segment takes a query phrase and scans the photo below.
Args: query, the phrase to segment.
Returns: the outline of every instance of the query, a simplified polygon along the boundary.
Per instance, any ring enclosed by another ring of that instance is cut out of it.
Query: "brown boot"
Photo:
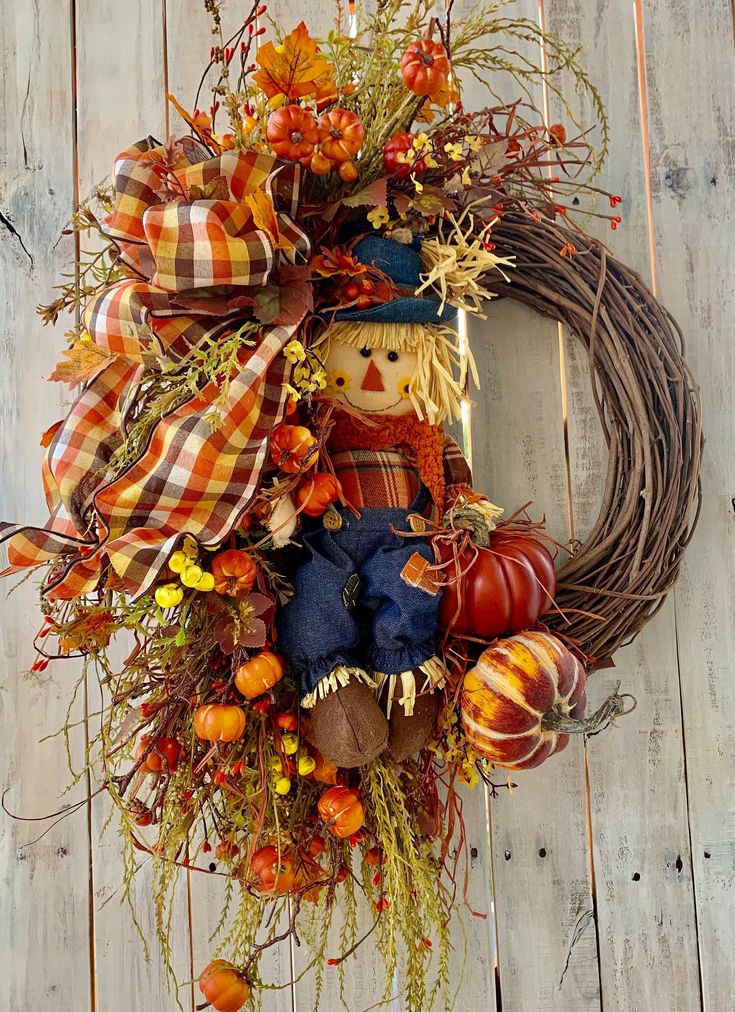
[[[439,692],[417,695],[414,703],[413,714],[409,716],[406,715],[402,706],[394,700],[390,713],[389,722],[388,750],[394,762],[401,762],[418,751],[426,745],[434,731],[440,704]]]
[[[329,693],[319,700],[310,711],[309,729],[310,739],[322,755],[340,768],[354,768],[367,764],[385,750],[388,739],[388,723],[369,686],[353,678],[345,685]]]

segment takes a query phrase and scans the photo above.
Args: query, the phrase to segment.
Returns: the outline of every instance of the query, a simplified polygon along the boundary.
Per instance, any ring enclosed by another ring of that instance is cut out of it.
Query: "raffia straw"
[[[486,248],[485,232],[479,235],[475,234],[475,218],[470,214],[458,221],[452,214],[448,214],[446,220],[440,224],[437,237],[426,238],[421,245],[421,260],[427,272],[421,275],[422,284],[416,291],[417,295],[432,287],[441,297],[441,312],[447,302],[457,308],[486,319],[482,309],[484,302],[495,294],[483,284],[489,272],[496,271],[507,281],[511,280],[502,268],[514,266],[514,256],[499,257]],[[445,223],[452,225],[449,237],[445,233]],[[484,228],[489,230],[496,221],[492,221]]]
[[[613,258],[602,244],[517,211],[507,213],[493,228],[493,239],[499,250],[513,250],[517,257],[510,286],[500,285],[491,274],[484,280],[500,296],[510,297],[559,322],[582,343],[587,352],[593,394],[608,449],[608,470],[599,516],[585,540],[559,572],[557,602],[566,619],[563,630],[600,663],[628,641],[658,612],[679,574],[683,554],[697,524],[701,500],[700,467],[703,442],[699,388],[684,357],[683,336],[677,324],[636,272]],[[559,256],[566,243],[580,250],[571,258]],[[558,626],[561,620],[552,616],[548,625]]]

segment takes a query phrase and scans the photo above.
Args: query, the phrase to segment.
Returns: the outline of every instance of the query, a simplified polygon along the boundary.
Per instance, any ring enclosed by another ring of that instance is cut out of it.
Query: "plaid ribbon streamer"
[[[181,142],[182,158],[172,170],[183,194],[195,194],[197,199],[165,200],[160,168],[163,149],[149,138],[124,151],[115,162],[116,205],[103,230],[118,244],[122,262],[137,275],[111,285],[88,302],[82,319],[94,341],[114,356],[84,388],[49,445],[42,471],[50,517],[43,529],[0,522],[0,541],[7,541],[11,571],[53,562],[43,593],[64,600],[95,590],[106,558],[133,598],[147,591],[185,532],[206,545],[219,544],[227,535],[255,493],[265,459],[268,436],[283,414],[289,365],[281,353],[297,326],[267,326],[231,384],[215,430],[208,417],[219,388],[213,383],[156,424],[145,451],[124,473],[107,483],[103,476],[120,441],[124,407],[144,372],[162,356],[181,358],[204,340],[239,325],[259,286],[266,284],[280,254],[268,233],[254,227],[251,210],[239,201],[260,187],[272,200],[281,237],[288,238],[289,259],[309,258],[310,240],[289,217],[297,211],[300,165],[280,163],[270,155],[226,152],[214,159],[191,138]],[[209,188],[218,194],[214,200],[197,196]]]

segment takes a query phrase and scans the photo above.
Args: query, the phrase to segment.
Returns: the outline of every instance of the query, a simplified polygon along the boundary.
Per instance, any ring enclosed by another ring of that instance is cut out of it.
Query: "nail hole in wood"
[[[632,874],[632,880],[636,882],[640,880],[640,873],[636,872]]]
[[[704,857],[705,859],[709,859],[711,857],[711,853],[710,852],[705,850],[704,853]]]
[[[507,862],[511,859],[511,852],[507,849],[504,853],[504,857]]]
[[[541,858],[545,858],[547,853],[545,847],[544,849],[543,847],[539,849],[538,853]]]
[[[682,859],[680,855],[678,855],[675,864],[676,869],[677,873],[681,874],[683,867],[683,863]]]
[[[217,868],[217,867],[216,863],[212,862],[213,863],[210,863],[208,867],[210,872],[215,872]]]
[[[478,855],[478,849],[475,847],[471,847],[470,852],[470,856],[473,861],[477,859]]]

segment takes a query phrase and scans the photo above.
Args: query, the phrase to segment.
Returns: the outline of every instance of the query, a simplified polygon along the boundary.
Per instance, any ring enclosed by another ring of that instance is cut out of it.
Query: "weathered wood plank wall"
[[[703,394],[707,437],[702,520],[675,595],[647,631],[616,656],[617,668],[594,676],[589,697],[594,707],[618,677],[638,696],[638,709],[619,728],[573,746],[493,801],[478,789],[467,797],[469,902],[488,919],[464,916],[454,932],[458,1006],[533,1012],[537,1010],[735,1010],[735,962],[730,955],[735,916],[735,693],[732,677],[734,593],[733,353],[727,322],[732,311],[735,84],[733,74],[733,10],[726,0],[520,0],[515,9],[583,48],[607,102],[613,139],[604,185],[624,196],[624,226],[608,239],[614,252],[649,278],[681,322]],[[63,341],[59,330],[42,329],[34,310],[74,251],[60,232],[77,196],[103,177],[120,147],[148,133],[167,133],[166,87],[189,103],[210,45],[201,0],[39,0],[27,5],[15,0],[0,19],[2,74],[0,164],[0,433],[4,474],[0,495],[0,516],[41,518],[38,433],[62,413],[61,393],[40,385]],[[156,955],[148,962],[117,894],[120,880],[115,831],[99,836],[108,808],[100,798],[32,845],[47,825],[0,819],[0,968],[9,1012],[53,1006],[67,1010],[174,1009]],[[468,328],[483,380],[469,421],[476,483],[508,508],[532,499],[557,539],[583,538],[595,519],[606,462],[584,355],[567,334],[509,303],[492,305],[488,321]],[[28,583],[3,602],[0,788],[10,787],[8,807],[30,817],[53,809],[68,780],[63,741],[38,739],[63,722],[74,673],[65,665],[32,682],[22,679],[37,618]],[[182,876],[173,929],[181,1004],[189,1012],[199,999],[188,981],[207,958],[219,891],[209,878]],[[381,988],[379,963],[364,952],[349,976],[345,999],[351,1012],[372,1007]],[[270,955],[263,977],[283,984],[308,963],[308,953],[284,945]],[[332,0],[310,0],[296,12],[281,0],[270,11],[285,24],[303,15],[317,33],[329,24]],[[307,979],[265,996],[265,1009],[301,1012],[314,1004]],[[150,927],[144,868],[134,892],[144,930]],[[320,1008],[339,1007],[338,986],[328,980]],[[81,730],[71,738],[74,760],[81,765],[85,739]],[[482,101],[480,88],[468,82],[466,104]],[[229,0],[225,16],[237,23],[237,4]],[[81,798],[88,786],[82,780],[70,797]],[[83,717],[83,693],[72,715]],[[402,1008],[398,979],[393,1007]],[[562,116],[550,101],[551,120]]]

